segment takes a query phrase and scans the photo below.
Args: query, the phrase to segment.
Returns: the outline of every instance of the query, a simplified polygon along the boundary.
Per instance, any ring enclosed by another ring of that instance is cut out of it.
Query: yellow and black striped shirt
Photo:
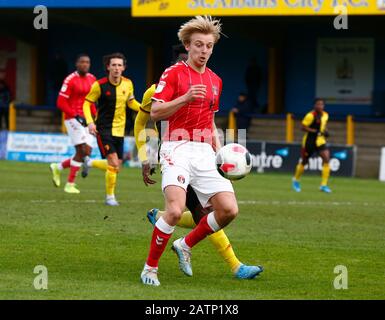
[[[110,82],[108,78],[106,77],[94,82],[90,91],[86,97],[83,107],[85,117],[86,117],[87,124],[94,122],[91,115],[90,108],[90,103],[95,103],[97,107],[97,112],[95,121],[98,132],[102,134],[111,134],[112,136],[123,137],[125,132],[126,118],[126,106],[137,112],[139,109],[140,104],[135,100],[132,80],[122,77],[120,83],[116,85]]]
[[[326,130],[329,117],[328,113],[324,111],[320,114],[314,111],[310,111],[312,112],[308,112],[302,121],[302,125],[314,129],[316,129],[323,134]],[[327,143],[324,135],[319,135],[315,133],[306,132],[303,138],[302,146],[305,147],[308,141],[315,144],[318,147]]]

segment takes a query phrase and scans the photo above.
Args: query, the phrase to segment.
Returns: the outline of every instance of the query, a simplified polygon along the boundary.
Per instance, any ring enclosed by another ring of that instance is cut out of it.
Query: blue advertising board
[[[2,132],[0,129],[0,160],[3,159],[5,159],[6,155],[6,151],[7,137],[8,132],[4,130]]]
[[[75,153],[75,149],[68,135],[60,134],[46,134],[36,133],[14,132],[9,132],[7,138],[8,139],[3,141],[6,142],[5,159],[7,160],[33,162],[43,162],[47,163],[54,162],[59,162],[72,157]],[[125,137],[124,142],[124,158],[126,165],[133,166],[137,166],[138,164],[134,137]],[[92,151],[91,158],[96,159],[100,159],[101,157],[97,144],[96,139],[93,139],[92,144]]]
[[[253,167],[256,172],[283,172],[294,173],[295,168],[300,158],[301,143],[289,143],[249,141],[247,143],[247,147],[253,158]],[[331,174],[335,176],[341,176],[350,177],[355,175],[356,146],[334,145],[332,144],[328,146],[330,151],[330,163]],[[309,164],[304,168],[308,172],[319,173],[322,169],[322,159],[315,153],[309,160]]]

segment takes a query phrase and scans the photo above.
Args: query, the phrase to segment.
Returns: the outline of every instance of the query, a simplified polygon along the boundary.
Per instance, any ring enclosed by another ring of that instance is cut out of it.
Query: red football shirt
[[[85,74],[87,75],[82,76],[76,71],[67,76],[67,77],[64,81],[58,96],[57,103],[57,107],[65,113],[65,119],[69,119],[74,117],[77,115],[84,116],[83,111],[83,104],[86,96],[89,92],[93,83],[96,81],[96,77],[90,73]],[[95,107],[93,106],[92,114],[95,114]]]
[[[212,143],[212,136],[214,112],[219,111],[219,101],[222,88],[222,82],[221,78],[208,68],[206,67],[205,72],[201,74],[196,71],[184,62],[179,62],[164,71],[158,84],[153,99],[156,101],[169,102],[185,94],[191,85],[202,84],[206,85],[207,92],[205,99],[197,99],[187,104],[182,107],[167,119],[168,123],[165,134],[163,136],[163,140],[186,140]]]

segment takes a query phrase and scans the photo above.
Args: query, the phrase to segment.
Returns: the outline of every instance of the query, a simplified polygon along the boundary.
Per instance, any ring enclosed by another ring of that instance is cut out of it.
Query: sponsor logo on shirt
[[[155,92],[155,93],[159,93],[163,91],[164,87],[166,86],[166,82],[164,81],[160,81],[157,86]]]

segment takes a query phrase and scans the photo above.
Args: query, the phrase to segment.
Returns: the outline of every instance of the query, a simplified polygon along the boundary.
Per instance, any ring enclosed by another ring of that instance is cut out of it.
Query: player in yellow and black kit
[[[145,129],[150,117],[152,98],[155,92],[156,86],[154,83],[144,94],[141,106],[136,118],[134,130],[139,159],[142,163],[142,170],[143,180],[146,185],[156,183],[149,177],[156,164],[150,163],[147,157],[146,146],[147,137]],[[250,266],[241,263],[235,254],[228,238],[222,229],[208,237],[218,252],[229,266],[235,277],[241,279],[253,279],[263,271],[262,266]],[[192,187],[188,185],[186,197],[186,206],[191,211],[185,211],[177,225],[186,228],[194,228],[199,222],[202,217],[210,212],[209,208],[206,209],[202,207]],[[155,208],[147,211],[147,217],[154,226],[156,222],[165,212]],[[176,56],[178,53],[177,61],[182,60],[184,56],[184,47],[176,46],[174,48]],[[155,125],[156,132],[158,130]]]
[[[318,153],[323,162],[321,183],[320,190],[326,193],[331,193],[331,189],[327,186],[330,173],[330,165],[329,167],[330,153],[326,144],[329,135],[327,129],[327,124],[329,116],[327,112],[324,111],[325,104],[323,99],[315,99],[314,104],[314,109],[305,116],[302,122],[302,130],[306,132],[303,138],[301,153],[301,162],[297,165],[292,184],[294,190],[297,192],[301,191],[299,180],[304,171],[304,166],[308,164],[308,160],[314,153]]]
[[[115,197],[115,189],[117,176],[123,159],[123,153],[124,137],[126,121],[126,108],[129,107],[135,111],[139,111],[140,103],[135,100],[132,81],[123,77],[122,74],[126,66],[126,59],[122,53],[115,53],[104,57],[104,64],[108,73],[108,77],[95,81],[86,97],[83,107],[85,117],[90,133],[96,135],[101,155],[108,160],[92,160],[88,162],[87,166],[99,168],[106,171],[106,204],[113,206],[119,205]],[[90,107],[93,102],[97,107],[97,114],[95,120],[92,117]]]

